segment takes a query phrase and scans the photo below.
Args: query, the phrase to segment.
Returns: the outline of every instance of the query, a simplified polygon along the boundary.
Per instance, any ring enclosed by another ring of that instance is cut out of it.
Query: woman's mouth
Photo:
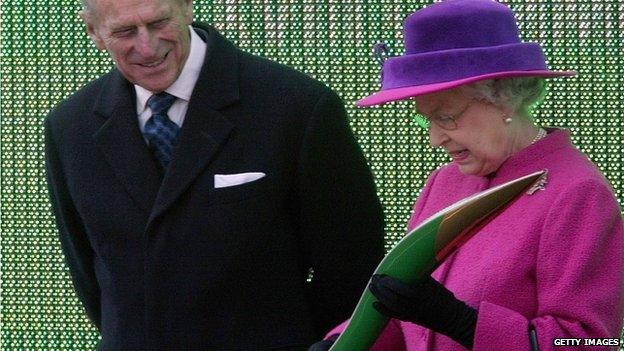
[[[462,149],[464,150],[458,150],[450,152],[448,152],[448,153],[455,162],[460,162],[464,160],[469,156],[469,151],[466,149]]]

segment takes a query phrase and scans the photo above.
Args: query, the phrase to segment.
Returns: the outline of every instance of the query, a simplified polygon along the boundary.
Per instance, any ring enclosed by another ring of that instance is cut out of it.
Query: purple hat
[[[536,76],[543,77],[571,76],[577,74],[572,71],[550,71],[546,65],[544,55],[539,44],[521,42],[513,12],[507,6],[492,0],[446,0],[429,6],[412,14],[406,19],[404,27],[405,55],[385,59],[382,68],[382,87],[380,91],[357,101],[357,106],[370,106],[444,90],[480,80],[507,77]]]

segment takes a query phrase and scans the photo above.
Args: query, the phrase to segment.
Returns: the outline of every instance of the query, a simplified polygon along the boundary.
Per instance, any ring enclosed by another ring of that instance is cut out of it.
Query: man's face
[[[155,93],[165,90],[177,79],[187,59],[190,49],[190,34],[187,26],[192,22],[192,0],[92,0],[92,7],[80,14],[86,24],[88,34],[99,50],[106,50],[111,56],[120,72],[131,82]]]

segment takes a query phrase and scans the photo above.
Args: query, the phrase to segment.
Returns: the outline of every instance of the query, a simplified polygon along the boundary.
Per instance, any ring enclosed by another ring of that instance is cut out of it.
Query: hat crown
[[[358,106],[368,106],[423,95],[454,88],[481,80],[517,77],[545,77],[571,76],[576,73],[572,71],[552,71],[548,69],[543,51],[538,43],[522,42],[513,12],[505,5],[492,0],[446,0],[431,5],[412,14],[405,20],[405,54],[384,59],[382,67],[382,90],[357,102]]]
[[[406,55],[454,49],[487,47],[519,43],[521,42],[514,14],[508,7],[493,0],[446,0],[429,6],[413,14],[406,19],[404,35]]]

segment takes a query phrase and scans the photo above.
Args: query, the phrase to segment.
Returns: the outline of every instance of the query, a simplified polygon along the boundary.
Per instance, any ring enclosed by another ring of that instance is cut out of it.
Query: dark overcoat
[[[46,166],[52,202],[62,246],[78,296],[101,335],[100,350],[255,350],[304,348],[351,313],[370,275],[383,253],[383,216],[369,168],[351,132],[341,100],[326,86],[292,69],[240,51],[208,25],[195,24],[208,46],[204,65],[193,92],[170,166],[161,173],[140,131],[137,120],[134,88],[116,69],[90,83],[59,104],[46,118]],[[237,186],[214,188],[215,174],[262,172],[266,177]]]

